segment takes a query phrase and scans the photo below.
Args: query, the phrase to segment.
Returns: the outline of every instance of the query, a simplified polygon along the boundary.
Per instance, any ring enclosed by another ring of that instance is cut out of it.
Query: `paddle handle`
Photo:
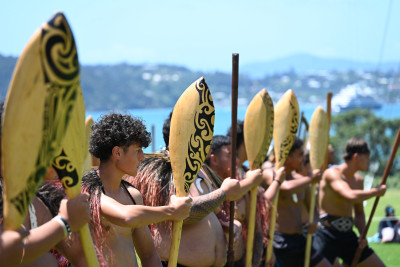
[[[381,185],[384,185],[388,176],[394,160],[398,148],[400,144],[400,128],[399,128],[394,142],[390,156],[385,168],[383,176],[382,175]],[[378,195],[375,199],[373,207],[366,226],[364,228],[361,235],[359,240],[361,240],[365,239],[367,233],[369,228],[372,221],[373,216],[377,207],[380,198]],[[352,262],[351,267],[355,267],[357,264],[363,250],[359,243],[359,245],[355,254]]]
[[[245,266],[247,267],[251,267],[252,265],[253,248],[254,240],[255,224],[257,199],[258,187],[256,186],[250,189],[250,206],[249,211],[248,232],[247,238],[246,253],[246,257]]]
[[[311,197],[309,214],[309,218],[308,222],[311,223],[314,221],[314,215],[316,200],[316,190],[317,184],[312,184],[311,191]],[[306,246],[305,253],[305,257],[304,266],[307,267],[309,266],[310,262],[311,251],[312,241],[312,234],[308,232],[307,235]]]
[[[89,227],[86,223],[79,231],[79,235],[84,253],[87,264],[90,267],[94,267],[99,266],[98,260],[91,237]]]
[[[271,212],[270,220],[269,235],[269,239],[268,241],[266,254],[265,265],[267,267],[273,267],[268,264],[272,257],[273,247],[273,243],[275,228],[276,222],[277,208],[279,196],[279,189],[278,192],[276,194],[273,204]]]
[[[179,248],[181,237],[182,228],[183,224],[183,220],[179,220],[181,221],[174,221],[173,232],[171,242],[170,253],[168,263],[168,267],[176,267],[177,265],[178,258]]]

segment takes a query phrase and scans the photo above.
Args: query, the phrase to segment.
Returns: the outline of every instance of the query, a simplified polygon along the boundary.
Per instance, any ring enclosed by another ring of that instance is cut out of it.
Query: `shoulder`
[[[329,180],[327,181],[338,179],[341,177],[341,168],[340,170],[339,166],[333,166],[324,171],[322,179],[323,178],[325,180]]]
[[[268,168],[264,168],[264,166],[261,168],[263,168],[262,171],[264,172],[262,172],[264,180],[267,180],[269,183],[272,182],[273,179],[275,174],[274,171],[274,169],[270,167]]]
[[[143,198],[139,190],[135,188],[132,184],[124,180],[122,180],[122,182],[126,187],[129,193],[133,198],[138,205],[143,205]]]
[[[93,170],[83,176],[82,179],[82,186],[85,187],[89,188],[92,187],[101,187],[102,185],[102,183],[100,179],[97,174],[97,171],[95,170]]]

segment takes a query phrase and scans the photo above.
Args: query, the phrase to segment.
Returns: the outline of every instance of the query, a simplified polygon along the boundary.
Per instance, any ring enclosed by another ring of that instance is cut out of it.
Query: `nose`
[[[145,159],[143,150],[140,150],[139,153],[139,157],[138,157],[140,162],[141,162]]]

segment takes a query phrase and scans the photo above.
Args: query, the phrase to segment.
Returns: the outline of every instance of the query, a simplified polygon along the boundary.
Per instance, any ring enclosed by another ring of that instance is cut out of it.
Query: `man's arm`
[[[303,176],[297,173],[292,176],[296,179],[289,180],[285,180],[280,187],[280,192],[284,195],[290,195],[301,192],[302,191],[307,188],[309,184],[318,182],[320,180],[321,176],[321,171],[319,170],[313,170],[313,173],[310,178],[310,176]]]
[[[225,192],[221,188],[207,194],[198,196],[193,198],[193,202],[190,211],[189,217],[184,220],[184,223],[187,224],[193,223],[199,221],[218,208],[219,208],[222,203],[226,198]]]
[[[65,238],[65,234],[63,228],[58,221],[53,219],[36,228],[30,230],[30,234],[25,240],[25,254],[22,263],[27,263],[37,258],[45,253],[59,242]],[[87,204],[88,195],[82,194],[75,198],[70,200],[65,199],[61,201],[59,213],[58,213],[63,219],[67,221],[72,232],[78,231],[83,225],[89,221],[88,202]]]
[[[156,249],[152,238],[149,230],[147,226],[141,226],[143,227],[135,228],[132,234],[132,238],[134,243],[135,249],[140,259],[142,266],[146,267],[161,266],[161,260]]]
[[[182,220],[188,217],[191,205],[191,199],[188,197],[182,197],[178,198],[174,196],[171,196],[171,203],[167,206],[154,207],[141,205],[124,205],[109,197],[103,194],[101,195],[101,213],[112,223],[123,227],[136,228],[167,220]]]
[[[133,230],[132,235],[132,239],[134,244],[135,250],[141,261],[141,265],[145,267],[148,266],[150,267],[155,266],[161,266],[161,260],[157,251],[154,244],[151,234],[147,226],[142,226]],[[135,202],[139,205],[143,205],[143,200],[140,194],[135,194]]]
[[[279,189],[280,185],[284,182],[286,177],[285,169],[286,168],[282,167],[280,169],[276,171],[272,169],[267,169],[263,171],[263,178],[265,182],[265,183],[269,185],[266,189],[264,193],[264,197],[267,201],[269,206],[271,202],[273,202]]]
[[[383,196],[386,190],[386,185],[379,185],[375,188],[370,189],[365,191],[362,189],[356,188],[358,189],[352,189],[349,184],[340,178],[340,173],[330,169],[328,169],[324,174],[325,180],[330,184],[331,188],[341,196],[347,200],[353,203],[361,202],[375,196]]]
[[[240,198],[244,195],[252,188],[261,184],[263,181],[262,169],[257,169],[255,170],[247,171],[244,179],[239,182],[240,187],[240,191],[238,193],[235,197],[235,201],[236,200]]]

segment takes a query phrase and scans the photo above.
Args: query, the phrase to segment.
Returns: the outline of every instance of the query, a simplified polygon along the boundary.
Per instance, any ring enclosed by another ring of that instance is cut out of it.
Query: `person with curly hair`
[[[124,175],[136,176],[139,165],[144,159],[143,147],[147,147],[150,142],[150,134],[141,120],[132,116],[115,113],[111,113],[102,116],[100,120],[92,126],[92,131],[89,150],[92,155],[100,159],[99,168],[88,173],[82,180],[82,191],[89,193],[92,212],[90,227],[99,258],[103,258],[107,264],[114,266],[138,266],[135,249],[140,259],[142,266],[161,266],[160,258],[156,250],[147,225],[167,220],[184,220],[189,214],[191,198],[187,197],[178,198],[173,196],[168,206],[149,207],[143,205],[142,194],[129,183],[123,180]]]

